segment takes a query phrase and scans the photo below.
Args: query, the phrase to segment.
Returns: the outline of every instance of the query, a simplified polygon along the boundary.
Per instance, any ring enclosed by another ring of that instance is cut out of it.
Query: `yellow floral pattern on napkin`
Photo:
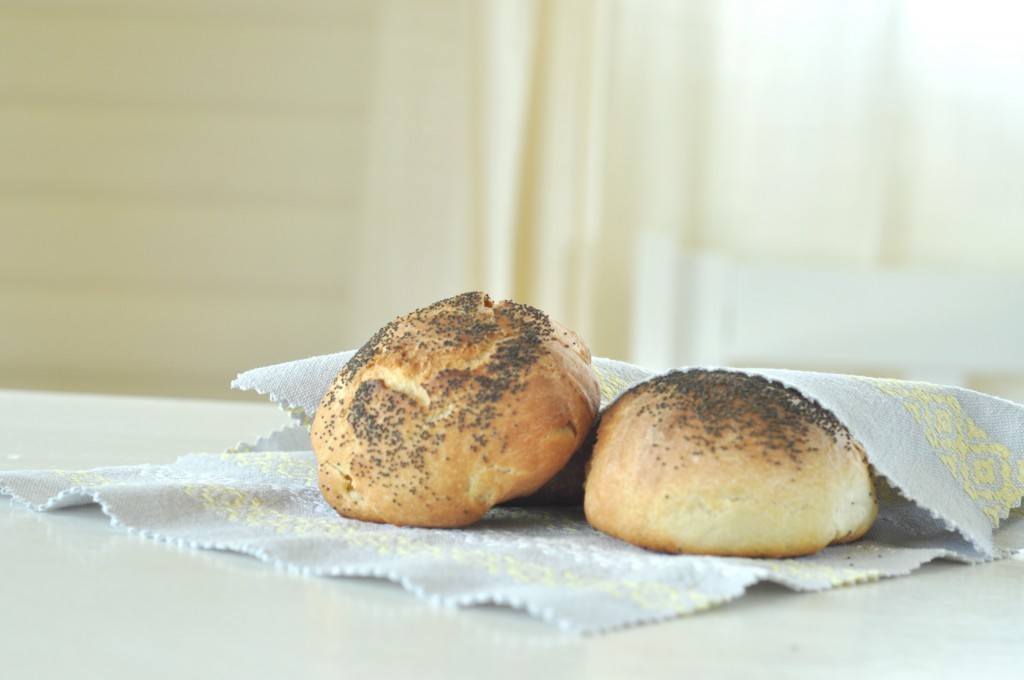
[[[870,378],[863,378],[884,394],[896,398],[922,429],[924,437],[952,476],[989,519],[994,528],[1019,504],[1024,492],[1024,456],[1016,455],[1005,445],[995,440],[965,412],[958,398],[951,391],[928,384]]]

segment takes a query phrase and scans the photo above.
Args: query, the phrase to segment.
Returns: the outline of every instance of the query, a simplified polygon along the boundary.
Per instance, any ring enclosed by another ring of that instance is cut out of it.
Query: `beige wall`
[[[661,0],[10,0],[0,6],[0,386],[223,397],[235,372],[252,366],[355,346],[386,320],[417,305],[475,287],[536,304],[582,333],[596,354],[629,358],[636,234],[657,231],[683,252],[711,251],[745,259],[833,267],[1024,271],[1024,123],[1022,9],[981,12],[927,3],[743,3]]]
[[[344,321],[356,277],[350,252],[362,219],[372,95],[368,75],[376,54],[373,2],[219,2],[67,0],[0,4],[0,229],[0,386],[7,387],[223,396],[233,372],[258,364],[347,347],[360,340],[372,318]]]

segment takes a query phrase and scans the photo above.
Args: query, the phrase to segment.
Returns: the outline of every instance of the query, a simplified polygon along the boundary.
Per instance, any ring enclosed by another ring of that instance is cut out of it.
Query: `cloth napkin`
[[[495,508],[477,525],[455,530],[401,528],[341,518],[323,501],[318,489],[307,426],[323,393],[352,351],[248,370],[232,386],[262,394],[292,413],[294,424],[221,454],[187,454],[172,464],[113,467],[82,471],[55,470],[0,472],[0,493],[38,512],[88,503],[99,504],[113,525],[157,539],[205,549],[232,550],[311,575],[385,578],[416,595],[447,607],[494,603],[519,609],[568,631],[591,633],[673,618],[730,601],[759,581],[773,581],[796,591],[815,591],[907,574],[934,558],[973,563],[1008,557],[1024,549],[1024,517],[1019,508],[1024,491],[1024,406],[965,389],[910,382],[787,370],[743,370],[786,384],[833,411],[863,445],[878,479],[880,514],[868,536],[853,544],[828,548],[813,556],[787,559],[750,559],[652,553],[606,536],[588,526],[579,508]],[[602,407],[631,385],[653,376],[650,371],[618,361],[596,358],[593,363],[602,387]]]

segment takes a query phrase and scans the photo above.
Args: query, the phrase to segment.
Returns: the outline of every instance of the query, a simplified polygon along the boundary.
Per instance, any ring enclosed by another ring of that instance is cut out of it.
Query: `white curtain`
[[[601,355],[626,356],[634,262],[631,246],[640,231],[659,231],[681,250],[709,250],[734,256],[836,265],[1023,269],[1024,259],[1024,9],[1015,2],[894,2],[601,0],[548,2],[441,0],[382,3],[375,12],[376,52],[368,57],[372,97],[359,280],[404,281],[374,292],[374,320],[457,290],[476,287],[537,304],[580,331]]]

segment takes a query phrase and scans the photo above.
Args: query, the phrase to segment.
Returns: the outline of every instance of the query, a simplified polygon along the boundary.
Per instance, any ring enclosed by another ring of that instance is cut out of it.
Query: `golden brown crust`
[[[377,332],[348,362],[320,403],[311,431],[323,496],[342,515],[363,520],[429,527],[455,527],[473,523],[497,503],[534,492],[558,472],[586,437],[599,405],[599,391],[587,348],[577,336],[532,307],[507,301],[495,303],[483,293],[465,293],[400,317]]]
[[[583,502],[586,470],[593,452],[600,415],[598,415],[585,440],[562,469],[544,485],[532,494],[511,500],[505,505],[522,507],[543,506],[581,506]]]
[[[866,532],[878,513],[864,451],[832,413],[779,383],[735,372],[696,370],[666,374],[630,389],[604,412],[587,480],[584,507],[588,521],[598,529],[639,546],[661,551],[764,557],[782,557],[814,553],[830,543],[854,541]]]

